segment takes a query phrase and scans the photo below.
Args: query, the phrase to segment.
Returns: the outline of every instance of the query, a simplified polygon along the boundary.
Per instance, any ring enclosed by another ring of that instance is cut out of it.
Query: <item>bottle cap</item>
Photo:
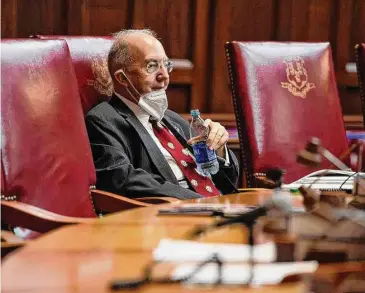
[[[201,115],[200,114],[200,113],[199,109],[194,109],[190,111],[191,116],[194,116],[192,117],[196,116],[195,117]]]

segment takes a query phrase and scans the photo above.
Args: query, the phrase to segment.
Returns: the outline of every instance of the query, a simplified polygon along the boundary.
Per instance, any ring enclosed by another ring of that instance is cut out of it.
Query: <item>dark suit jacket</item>
[[[86,117],[86,124],[96,170],[97,180],[96,184],[97,188],[126,196],[130,198],[149,196],[169,196],[184,199],[202,197],[191,190],[180,187],[174,174],[163,155],[147,131],[134,114],[118,97],[113,96],[110,102],[104,102],[98,105],[89,112]],[[223,193],[230,193],[234,192],[238,176],[238,161],[230,150],[230,166],[225,167],[221,159],[219,172],[213,176],[213,180],[218,189]],[[181,142],[186,144],[186,139],[189,135],[189,123],[176,113],[167,109],[163,121]]]

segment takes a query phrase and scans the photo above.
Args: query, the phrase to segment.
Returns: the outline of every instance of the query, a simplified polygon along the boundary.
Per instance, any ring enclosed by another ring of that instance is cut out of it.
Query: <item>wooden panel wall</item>
[[[365,0],[133,0],[2,0],[2,37],[26,37],[33,34],[106,35],[124,28],[140,28],[147,27],[156,31],[165,47],[168,55],[176,60],[176,69],[171,77],[171,85],[169,89],[169,102],[171,108],[181,113],[187,112],[192,108],[198,108],[207,113],[233,113],[224,49],[223,44],[229,40],[263,41],[267,40],[290,41],[327,41],[331,42],[343,109],[345,115],[360,114],[361,110],[355,73],[346,71],[346,64],[354,61],[354,44],[365,41]]]

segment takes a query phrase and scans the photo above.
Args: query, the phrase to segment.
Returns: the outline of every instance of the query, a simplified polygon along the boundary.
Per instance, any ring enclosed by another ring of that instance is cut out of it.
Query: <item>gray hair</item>
[[[108,56],[108,68],[111,75],[113,78],[114,71],[116,68],[120,68],[133,63],[133,56],[130,50],[128,41],[126,39],[127,36],[134,34],[141,33],[155,37],[156,37],[156,33],[149,29],[124,29],[111,35],[116,39],[110,49]]]

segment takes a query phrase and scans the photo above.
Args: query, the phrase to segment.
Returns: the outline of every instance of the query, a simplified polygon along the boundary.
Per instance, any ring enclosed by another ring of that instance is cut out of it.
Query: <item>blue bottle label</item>
[[[207,145],[205,141],[201,141],[193,145],[194,155],[197,163],[199,164],[206,163],[212,161],[214,161],[216,158],[216,154],[214,150],[210,150]]]

